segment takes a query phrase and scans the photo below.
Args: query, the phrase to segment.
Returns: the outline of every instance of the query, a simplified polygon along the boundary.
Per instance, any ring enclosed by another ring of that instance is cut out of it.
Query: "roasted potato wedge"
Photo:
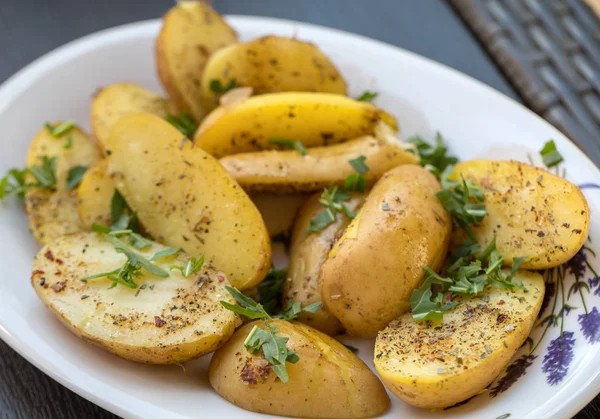
[[[230,282],[238,289],[247,289],[259,283],[267,273],[271,264],[270,239],[262,217],[250,199],[236,182],[215,159],[189,141],[182,141],[182,134],[167,122],[152,114],[133,114],[125,117],[115,124],[107,143],[108,171],[118,189],[150,235],[160,242],[170,246],[183,248],[188,254],[198,257],[205,253],[207,261],[226,273]]]
[[[119,119],[128,114],[144,112],[145,113],[151,113],[164,118],[169,112],[169,106],[167,100],[135,84],[122,82],[108,85],[100,89],[95,95],[92,101],[91,110],[91,122],[92,132],[100,147],[104,150],[111,128]]]
[[[110,226],[112,222],[111,215],[111,202],[115,191],[115,187],[107,172],[107,160],[102,159],[87,170],[77,190],[77,208],[81,222],[86,229],[89,231],[94,223],[106,226]]]
[[[291,238],[287,279],[284,286],[283,301],[284,308],[289,301],[299,301],[303,307],[321,301],[321,290],[318,280],[320,268],[326,259],[333,245],[351,221],[349,217],[343,213],[338,213],[334,222],[320,231],[309,234],[310,221],[325,209],[319,202],[321,194],[317,193],[312,196],[301,209],[295,223]],[[344,329],[341,323],[329,313],[324,305],[314,313],[304,312],[299,313],[298,320],[328,335],[332,336],[343,333]],[[357,211],[364,202],[366,195],[355,193],[345,204],[351,212]]]
[[[238,406],[251,411],[275,415],[311,418],[364,418],[378,415],[389,409],[389,399],[382,384],[367,366],[341,343],[318,331],[300,323],[275,320],[271,323],[279,330],[278,336],[289,337],[287,347],[297,353],[299,360],[296,364],[286,363],[289,379],[288,383],[284,383],[278,379],[262,355],[252,355],[244,348],[244,340],[255,325],[261,328],[265,328],[263,321],[255,321],[239,329],[227,343],[216,351],[211,361],[209,373],[210,383],[219,395]]]
[[[298,194],[279,195],[269,194],[255,194],[250,197],[262,216],[270,236],[274,237],[278,235],[287,233],[292,227],[297,214],[300,208],[308,198],[308,195]]]
[[[387,388],[399,398],[412,405],[425,408],[444,408],[465,400],[483,391],[501,372],[527,338],[535,322],[544,297],[544,280],[540,274],[526,271],[518,271],[513,281],[521,281],[528,292],[515,288],[515,291],[488,286],[480,296],[459,296],[459,306],[444,314],[443,323],[415,322],[409,312],[394,321],[378,335],[375,347],[375,366]]]
[[[187,112],[199,122],[207,113],[202,104],[202,90],[201,79],[203,71],[209,56],[217,50],[237,41],[237,36],[234,30],[224,21],[222,17],[207,4],[199,1],[181,1],[168,11],[163,20],[163,25],[156,41],[155,50],[158,75],[165,90],[180,112]]]
[[[93,164],[100,158],[100,154],[94,142],[80,128],[76,127],[59,138],[54,138],[46,128],[42,128],[36,135],[29,149],[26,164],[28,168],[41,165],[44,157],[51,158],[56,157],[56,165],[54,174],[56,179],[56,186],[53,190],[33,188],[28,190],[25,194],[25,206],[29,222],[29,227],[36,240],[41,244],[45,244],[63,235],[84,230],[77,211],[76,189],[69,190],[67,186],[67,179],[69,171],[76,166],[88,166]],[[33,182],[33,177],[29,174],[28,181]],[[61,124],[58,122],[52,125]]]
[[[246,43],[238,43],[223,48],[210,55],[202,76],[202,90],[205,108],[211,110],[219,105],[220,92],[215,92],[211,85],[217,80],[221,86],[226,86],[233,82],[238,86],[251,86],[255,94],[261,94],[277,92],[320,92],[346,95],[346,83],[336,67],[316,45],[293,38],[272,35],[256,39]]]
[[[590,216],[587,201],[578,187],[570,182],[547,171],[521,162],[509,161],[471,160],[457,165],[452,174],[452,179],[469,178],[474,184],[483,188],[487,215],[479,225],[472,228],[477,240],[483,249],[496,237],[496,247],[500,255],[504,257],[506,265],[512,265],[513,258],[527,257],[521,268],[538,270],[551,268],[567,262],[577,253],[587,240],[590,224]]]
[[[295,150],[283,151],[266,151],[236,154],[222,158],[220,162],[247,192],[307,192],[320,190],[334,183],[343,186],[345,179],[356,171],[348,161],[362,155],[366,157],[365,163],[370,169],[364,175],[367,179],[367,186],[371,186],[386,172],[401,164],[418,164],[419,157],[402,147],[402,143],[393,135],[378,137],[368,136],[335,145],[321,147],[309,148],[305,157]]]
[[[412,292],[421,282],[424,276],[424,267],[429,266],[436,271],[446,256],[451,228],[450,216],[434,194],[440,190],[440,184],[431,173],[418,165],[404,165],[387,172],[374,187],[362,208],[333,247],[321,268],[319,277],[323,302],[331,314],[338,318],[349,334],[361,337],[373,337],[391,321],[401,314],[409,310],[409,300]]]
[[[180,363],[211,352],[230,337],[236,326],[236,315],[222,306],[220,300],[232,301],[224,286],[230,285],[224,274],[206,266],[192,276],[185,278],[176,270],[170,271],[169,278],[161,278],[144,270],[135,280],[140,288],[134,289],[121,285],[111,289],[112,282],[104,277],[86,281],[79,279],[92,275],[117,269],[124,265],[127,256],[117,252],[101,233],[78,233],[57,239],[43,248],[35,258],[31,280],[34,288],[40,298],[72,332],[89,342],[121,357],[132,361],[154,364],[171,364]],[[183,265],[188,258],[184,254],[158,259],[154,264],[169,272],[171,265]],[[166,247],[153,243],[149,248],[137,252],[147,259]]]
[[[380,120],[386,123],[397,132],[397,123],[395,118],[370,103],[358,101],[337,94],[319,93],[293,92],[291,93],[276,93],[254,96],[222,106],[214,110],[201,124],[196,132],[194,141],[196,145],[215,157],[219,158],[230,154],[279,148],[269,141],[275,138],[298,140],[306,147],[329,145],[372,134]]]

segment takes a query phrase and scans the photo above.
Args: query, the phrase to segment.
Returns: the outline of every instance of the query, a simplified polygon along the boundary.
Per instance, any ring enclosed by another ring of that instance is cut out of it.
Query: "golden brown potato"
[[[72,332],[89,342],[125,359],[149,364],[177,364],[211,352],[230,337],[236,326],[236,315],[222,306],[219,300],[233,301],[224,287],[229,284],[224,274],[207,266],[185,279],[178,270],[169,271],[172,265],[183,266],[188,257],[183,254],[158,259],[154,264],[169,273],[169,277],[163,278],[142,270],[140,275],[135,278],[138,288],[133,289],[123,285],[109,288],[112,282],[105,277],[84,281],[79,279],[92,275],[111,271],[122,267],[127,259],[123,254],[116,251],[113,245],[104,239],[104,235],[93,233],[80,233],[59,238],[42,249],[35,258],[31,280],[34,288],[40,298]],[[154,244],[143,250],[131,249],[149,260],[156,252],[166,249],[162,245]]]
[[[495,238],[497,251],[504,257],[506,265],[512,265],[513,258],[528,257],[521,267],[527,269],[545,269],[557,266],[566,262],[574,256],[584,244],[588,236],[590,221],[589,209],[586,199],[577,186],[543,169],[513,161],[472,160],[458,164],[451,175],[454,180],[461,177],[472,180],[474,184],[483,188],[487,215],[479,225],[473,228],[477,240],[483,249]]]
[[[41,244],[45,244],[63,235],[84,230],[77,211],[76,189],[69,190],[67,186],[67,179],[69,171],[76,166],[88,166],[93,164],[100,158],[100,154],[96,146],[80,128],[76,127],[59,138],[54,138],[46,128],[41,129],[36,135],[29,149],[27,157],[27,167],[41,166],[44,157],[51,158],[56,157],[56,165],[54,174],[56,179],[56,186],[52,189],[33,188],[28,190],[25,195],[25,206],[29,221],[29,227],[37,241]],[[28,174],[28,182],[35,182],[34,177]],[[61,124],[58,122],[52,125]]]
[[[320,92],[346,95],[346,83],[336,67],[316,45],[291,38],[271,35],[256,39],[249,42],[230,45],[215,52],[209,58],[202,76],[202,90],[205,108],[211,110],[219,105],[220,92],[215,92],[211,86],[216,80],[224,87],[235,81],[236,85],[252,87],[255,94],[261,94],[277,92]]]
[[[206,112],[202,105],[202,92],[201,79],[203,71],[209,56],[217,50],[237,41],[237,36],[234,30],[207,3],[196,1],[181,1],[169,10],[163,19],[163,25],[156,42],[155,51],[158,74],[164,88],[180,112],[186,112],[199,121],[205,116]]]
[[[333,247],[328,258],[322,265],[319,278],[323,302],[326,307],[342,324],[350,334],[362,337],[373,337],[392,320],[409,309],[410,294],[421,282],[424,276],[424,267],[438,268],[446,255],[451,228],[451,218],[434,194],[440,190],[440,185],[434,176],[422,167],[414,165],[398,166],[384,175],[374,187],[362,208]]]
[[[235,101],[214,110],[202,123],[196,132],[194,140],[196,145],[215,157],[219,158],[230,154],[279,148],[269,141],[274,138],[296,140],[301,142],[306,147],[329,145],[372,134],[381,119],[397,132],[397,124],[395,118],[370,103],[358,101],[337,94],[319,93],[292,92],[266,94]]]
[[[104,150],[111,128],[119,119],[128,114],[144,112],[151,113],[163,118],[169,113],[167,100],[135,84],[122,82],[124,83],[116,83],[105,86],[96,93],[92,101],[91,110],[91,122],[92,132],[99,146]]]
[[[111,214],[111,203],[113,195],[115,191],[115,187],[107,172],[107,160],[102,159],[88,169],[83,178],[77,190],[77,207],[80,219],[85,229],[90,230],[94,223],[106,226],[112,225]]]
[[[289,379],[288,383],[284,383],[278,379],[262,355],[252,355],[244,348],[244,341],[254,325],[265,329],[263,321],[256,321],[246,325],[237,331],[230,340],[215,353],[211,361],[209,375],[210,383],[219,395],[238,406],[251,411],[275,415],[314,418],[365,418],[381,414],[389,408],[389,399],[381,383],[368,367],[346,347],[334,339],[300,323],[275,320],[271,323],[279,330],[278,336],[289,337],[287,347],[297,353],[299,360],[296,364],[286,363]]]
[[[276,195],[272,194],[255,194],[250,197],[261,214],[270,236],[274,237],[280,234],[286,234],[292,227],[299,209],[309,197],[303,194]]]
[[[342,187],[346,178],[356,172],[349,161],[362,155],[366,157],[365,164],[370,168],[364,175],[367,180],[367,186],[371,186],[386,172],[397,166],[405,164],[418,164],[419,158],[413,153],[406,150],[393,134],[377,137],[369,136],[334,145],[307,149],[307,155],[303,156],[297,150],[279,151],[266,151],[237,154],[221,158],[220,162],[247,192],[275,192],[280,193],[293,191],[310,192],[318,191],[334,183]]]
[[[408,312],[393,322],[378,335],[375,347],[375,365],[384,383],[392,393],[409,404],[425,408],[444,408],[465,400],[483,391],[501,372],[527,338],[535,322],[544,297],[544,280],[538,273],[518,271],[513,281],[521,281],[528,292],[515,288],[515,292],[507,289],[488,286],[480,296],[460,296],[457,300],[460,304],[454,309],[444,314],[443,323],[415,322]]]
[[[335,242],[341,235],[351,220],[345,213],[339,212],[334,222],[320,231],[309,234],[310,221],[325,209],[319,202],[321,193],[316,193],[308,200],[302,208],[294,225],[291,239],[287,279],[285,283],[283,304],[284,308],[289,301],[299,301],[303,307],[316,303],[321,301],[321,290],[318,280],[320,268],[327,258],[330,250]],[[304,312],[299,313],[298,320],[331,336],[343,333],[344,329],[341,323],[329,313],[324,305],[314,313]],[[365,195],[356,193],[345,204],[349,210],[354,212],[364,203]]]
[[[271,264],[270,239],[262,217],[248,196],[215,159],[188,141],[182,141],[182,134],[163,119],[150,114],[133,114],[125,117],[115,124],[107,143],[108,171],[119,191],[151,236],[160,242],[170,246],[183,248],[188,254],[197,257],[205,253],[207,261],[226,273],[229,280],[237,289],[247,289],[259,283],[267,273]]]

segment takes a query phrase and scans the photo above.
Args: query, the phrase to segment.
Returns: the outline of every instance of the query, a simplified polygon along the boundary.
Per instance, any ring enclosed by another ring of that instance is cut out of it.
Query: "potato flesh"
[[[267,273],[271,263],[271,253],[269,236],[260,214],[250,199],[241,188],[210,155],[186,141],[182,141],[182,134],[164,120],[149,114],[136,114],[124,117],[115,125],[108,143],[108,168],[117,188],[151,236],[160,242],[175,247],[182,247],[188,254],[198,257],[205,253],[207,261],[225,273],[232,284],[239,289],[249,288],[259,283]]]
[[[365,163],[370,169],[364,174],[370,187],[385,173],[401,164],[418,164],[419,160],[416,155],[403,149],[399,140],[394,137],[383,139],[368,136],[343,143],[324,147],[309,148],[305,157],[295,150],[283,151],[268,151],[237,154],[220,159],[220,162],[246,191],[275,192],[294,191],[311,192],[318,191],[334,183],[341,187],[348,176],[357,172],[348,161],[362,156],[366,157]]]
[[[431,173],[417,165],[405,165],[396,168],[386,173],[373,188],[362,208],[333,247],[328,258],[322,265],[319,278],[323,303],[332,315],[338,318],[348,333],[359,337],[372,338],[392,320],[409,309],[409,300],[412,292],[423,280],[425,265],[437,270],[446,255],[451,227],[450,217],[434,194],[441,189],[439,183]]]
[[[284,308],[288,301],[300,301],[303,307],[314,303],[321,302],[321,290],[318,280],[320,268],[327,258],[332,246],[350,222],[350,218],[342,213],[338,213],[334,222],[320,231],[308,234],[311,220],[324,210],[323,206],[319,203],[321,193],[316,193],[308,200],[301,210],[294,226],[291,240],[288,271],[284,289]],[[303,312],[299,314],[298,320],[326,334],[331,336],[343,333],[344,329],[341,323],[329,313],[324,305],[314,313]],[[364,202],[366,196],[362,194],[354,194],[345,204],[350,211],[357,211]]]
[[[212,352],[234,332],[237,317],[221,305],[219,300],[232,301],[224,287],[229,284],[224,274],[206,266],[199,272],[185,279],[177,270],[171,271],[169,278],[161,278],[145,271],[136,281],[140,288],[132,289],[122,285],[109,289],[112,282],[105,278],[81,281],[83,277],[113,270],[123,266],[127,258],[115,249],[100,233],[80,233],[62,237],[44,247],[35,258],[32,276],[32,285],[40,298],[72,332],[90,342],[123,358],[138,362],[157,364],[179,363]],[[171,265],[183,266],[188,257],[181,255],[160,259],[155,264],[169,272]],[[154,243],[150,248],[137,252],[148,259],[166,247]]]
[[[346,95],[346,84],[343,78],[335,66],[319,48],[313,44],[292,38],[273,36],[267,36],[245,43],[233,44],[214,53],[209,58],[202,76],[203,97],[205,106],[209,110],[214,108],[218,105],[221,94],[212,90],[210,85],[212,81],[217,80],[225,87],[234,79],[238,86],[251,86],[255,94],[292,91],[299,92],[303,91],[332,93]]]
[[[49,158],[57,157],[56,168],[56,188],[52,190],[33,188],[27,191],[25,195],[25,206],[29,221],[29,225],[33,235],[40,244],[45,244],[63,235],[81,231],[83,228],[77,210],[76,191],[67,189],[67,177],[70,169],[76,166],[88,166],[93,164],[101,157],[95,145],[83,131],[76,127],[60,138],[52,137],[46,128],[42,128],[37,134],[29,148],[26,163],[27,167],[40,166],[45,155]],[[28,174],[28,181],[36,181],[32,176]],[[70,140],[72,146],[64,148]],[[60,124],[62,122],[56,122],[52,125]]]
[[[500,255],[504,257],[507,265],[512,265],[513,258],[528,257],[521,267],[528,269],[545,269],[557,266],[570,260],[584,244],[589,232],[590,218],[587,201],[577,186],[543,169],[513,161],[499,161],[473,160],[456,165],[452,177],[458,180],[461,176],[472,180],[474,184],[483,188],[487,213],[480,225],[472,228],[477,240],[483,249],[496,237],[496,247]]]
[[[279,148],[268,141],[274,138],[299,140],[306,147],[329,145],[372,134],[380,120],[397,130],[397,124],[395,118],[371,104],[358,101],[336,94],[296,92],[292,93],[276,93],[254,96],[242,101],[217,108],[205,119],[196,132],[194,140],[196,145],[217,158],[230,154]]]
[[[237,36],[234,30],[207,3],[196,1],[183,1],[176,4],[164,17],[162,27],[156,42],[156,60],[159,77],[163,86],[179,111],[186,112],[199,121],[206,115],[206,111],[202,105],[202,95],[201,76],[209,56],[218,49],[237,41]]]
[[[168,101],[164,98],[157,95],[137,85],[130,83],[116,83],[105,86],[97,92],[92,101],[91,110],[91,120],[92,132],[100,147],[104,150],[110,131],[116,122],[124,116],[134,113],[141,113],[139,112],[151,113],[163,118],[168,114]]]
[[[521,281],[528,291],[527,293],[515,287],[515,291],[488,286],[481,295],[458,298],[460,304],[454,309],[444,314],[443,323],[417,322],[412,319],[412,314],[408,313],[393,322],[378,335],[375,347],[375,366],[387,388],[399,398],[414,406],[428,408],[441,408],[451,406],[478,394],[500,374],[529,335],[539,311],[544,297],[544,280],[540,274],[526,271],[519,271],[513,281]]]
[[[256,412],[285,416],[313,418],[362,418],[375,416],[384,413],[389,407],[389,399],[381,383],[363,362],[339,342],[301,323],[274,320],[271,324],[279,330],[278,335],[290,338],[286,347],[296,352],[300,359],[296,364],[286,363],[289,379],[285,385],[276,376],[262,355],[251,355],[244,347],[244,341],[254,325],[265,328],[261,321],[255,321],[239,329],[229,341],[215,353],[211,361],[209,376],[210,382],[216,392],[227,400],[244,409]]]
[[[91,230],[93,223],[108,226],[112,224],[111,213],[111,202],[115,191],[115,187],[107,172],[107,160],[100,160],[87,170],[77,190],[77,207],[81,222],[87,230]]]
[[[270,237],[274,237],[281,234],[287,234],[292,227],[297,214],[300,208],[308,198],[307,195],[301,194],[275,195],[276,194],[254,194],[250,197],[260,213],[264,221]]]

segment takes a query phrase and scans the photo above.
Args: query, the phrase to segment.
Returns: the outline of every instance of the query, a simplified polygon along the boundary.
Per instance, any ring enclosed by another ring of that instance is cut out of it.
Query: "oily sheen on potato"
[[[512,265],[513,258],[527,257],[520,267],[528,269],[545,269],[555,267],[568,261],[575,255],[587,240],[590,224],[590,216],[587,202],[581,191],[576,185],[541,168],[534,167],[524,163],[513,161],[473,160],[457,164],[452,174],[453,179],[470,179],[474,184],[483,188],[487,215],[479,225],[472,228],[483,250],[495,237],[497,250],[505,259],[505,264]]]
[[[205,253],[207,261],[226,274],[230,282],[238,289],[246,289],[258,284],[267,273],[271,263],[271,253],[269,236],[262,217],[250,199],[236,182],[215,159],[198,147],[194,147],[178,130],[159,117],[149,114],[133,114],[123,118],[114,126],[107,144],[108,170],[117,188],[152,237],[166,245],[183,248],[188,254],[198,257]]]
[[[213,90],[212,85],[216,80],[223,86],[227,86],[233,81],[239,86],[251,86],[255,95],[276,92],[299,92],[304,91],[333,93],[346,95],[346,83],[336,67],[316,45],[293,38],[270,35],[244,43],[237,43],[223,48],[210,55],[202,76],[202,90],[205,107],[210,110],[218,106],[221,93]]]
[[[76,166],[82,166],[86,167],[95,163],[100,158],[100,154],[94,142],[79,127],[75,127],[59,138],[53,137],[47,128],[43,128],[38,132],[29,148],[26,164],[28,168],[41,165],[44,157],[57,159],[55,172],[56,184],[53,189],[30,188],[25,194],[25,207],[29,222],[29,226],[35,239],[41,244],[45,244],[63,235],[84,230],[77,211],[76,189],[69,190],[67,186],[67,179],[69,171]],[[28,181],[34,182],[33,176],[28,174]],[[53,127],[62,122],[54,122]]]
[[[434,194],[440,190],[440,185],[434,176],[425,169],[416,165],[404,165],[387,172],[377,183],[369,194],[366,202],[335,244],[321,268],[319,279],[321,286],[322,301],[331,314],[338,318],[348,333],[361,337],[372,338],[397,316],[409,310],[410,295],[423,279],[425,265],[437,270],[446,255],[451,229],[451,218]]]
[[[82,223],[86,230],[91,230],[93,223],[108,226],[112,225],[111,212],[111,202],[115,189],[113,182],[110,178],[107,171],[107,160],[102,159],[96,163],[87,170],[77,190],[77,209]]]
[[[198,123],[207,113],[202,104],[202,87],[201,83],[202,73],[210,55],[220,48],[224,47],[237,41],[237,36],[235,32],[224,20],[221,15],[214,11],[207,3],[199,1],[181,1],[169,10],[163,18],[163,25],[156,41],[155,52],[158,75],[162,84],[168,95],[180,112],[186,112],[195,118]]]
[[[230,154],[279,148],[269,141],[274,138],[298,140],[306,147],[329,145],[372,134],[380,120],[388,124],[392,129],[397,130],[397,123],[394,117],[370,103],[358,101],[337,94],[321,93],[290,92],[286,93],[274,93],[254,96],[222,106],[212,111],[201,124],[196,132],[194,140],[196,145],[217,158]]]
[[[483,391],[503,370],[527,338],[535,322],[543,300],[545,288],[542,276],[535,272],[518,271],[512,282],[522,282],[527,291],[516,288],[513,292],[507,289],[488,286],[481,295],[458,297],[459,306],[443,315],[443,323],[425,322],[416,322],[409,312],[393,322],[377,336],[374,355],[375,366],[386,387],[399,398],[412,405],[424,408],[444,408],[465,400]]]
[[[288,280],[284,284],[283,302],[284,308],[289,301],[299,301],[303,307],[316,303],[321,301],[321,289],[318,280],[320,268],[326,259],[332,246],[348,225],[351,220],[344,212],[337,213],[335,221],[320,231],[308,234],[311,220],[324,210],[323,206],[319,202],[321,194],[317,193],[312,196],[301,209],[294,225],[291,238],[287,276]],[[298,320],[331,336],[341,334],[344,330],[340,322],[328,312],[325,306],[321,306],[315,313],[303,312],[299,314]],[[350,211],[357,211],[364,202],[366,195],[357,193],[344,203]]]
[[[228,342],[215,352],[210,364],[209,377],[211,385],[219,395],[238,406],[251,411],[276,415],[309,418],[366,418],[381,414],[389,408],[389,399],[381,382],[364,363],[340,342],[301,323],[275,320],[271,324],[279,330],[278,336],[289,337],[287,347],[298,354],[299,360],[296,364],[286,363],[289,381],[284,383],[278,379],[262,354],[252,355],[244,348],[244,341],[254,325],[265,328],[261,320],[246,325],[237,331]]]
[[[246,191],[286,192],[293,191],[312,192],[320,190],[334,183],[342,187],[346,178],[356,172],[349,161],[362,156],[366,157],[365,163],[370,170],[364,174],[370,187],[385,173],[401,164],[418,164],[419,160],[418,156],[404,149],[401,142],[393,134],[381,137],[368,136],[338,144],[307,149],[307,155],[302,155],[297,150],[277,151],[273,150],[269,151],[242,153],[224,157],[219,161]]]
[[[112,282],[104,277],[83,282],[81,278],[120,268],[128,258],[118,252],[100,233],[79,233],[62,237],[45,246],[35,257],[31,279],[33,287],[40,298],[72,332],[89,342],[125,359],[149,364],[169,364],[180,363],[213,351],[233,334],[236,324],[236,316],[221,305],[220,300],[231,301],[225,286],[229,284],[224,274],[207,266],[185,279],[178,270],[172,270],[168,278],[162,278],[144,271],[135,280],[140,288],[132,289],[122,285],[109,289]],[[168,272],[172,265],[182,266],[188,257],[183,254],[160,259],[155,264]],[[134,251],[148,259],[166,247],[153,243],[148,249]]]

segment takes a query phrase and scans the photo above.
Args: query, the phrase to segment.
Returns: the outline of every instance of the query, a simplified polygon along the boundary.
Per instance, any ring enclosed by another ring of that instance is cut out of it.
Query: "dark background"
[[[518,101],[518,96],[466,26],[451,7],[443,0],[213,0],[214,7],[223,14],[257,15],[284,18],[319,24],[360,34],[405,48],[455,68],[488,84]],[[106,28],[136,21],[161,17],[175,2],[166,0],[100,0],[96,1],[74,0],[55,1],[43,0],[3,0],[0,6],[0,82],[4,81],[21,68],[45,53],[65,43],[87,34]],[[55,382],[26,361],[0,340],[0,418],[114,418],[115,416],[94,405]],[[597,397],[577,418],[600,418],[600,401]]]

